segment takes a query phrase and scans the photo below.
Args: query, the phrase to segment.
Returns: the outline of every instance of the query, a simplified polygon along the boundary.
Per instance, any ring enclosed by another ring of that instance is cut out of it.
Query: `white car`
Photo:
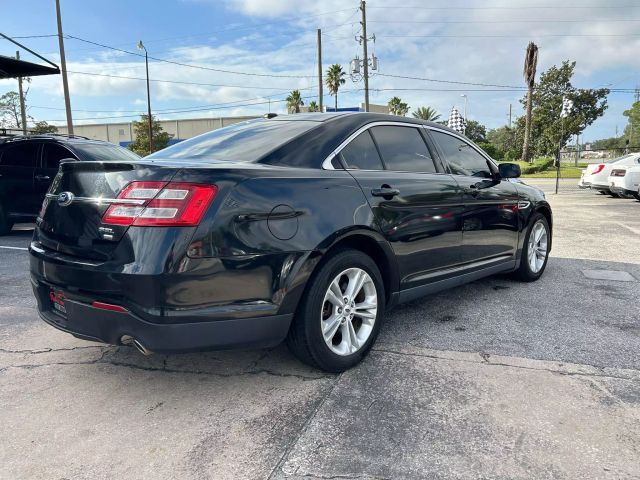
[[[632,153],[606,162],[589,165],[582,173],[578,186],[581,188],[590,188],[599,191],[600,193],[618,195],[610,191],[610,183],[608,179],[611,173],[614,168],[630,166],[640,166],[640,153]]]
[[[609,191],[622,197],[633,197],[640,200],[640,166],[622,166],[612,169],[610,176],[608,177]]]

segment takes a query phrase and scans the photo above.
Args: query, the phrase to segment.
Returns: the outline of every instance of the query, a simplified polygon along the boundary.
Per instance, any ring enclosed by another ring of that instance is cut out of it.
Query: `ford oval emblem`
[[[57,201],[60,207],[65,207],[69,205],[73,202],[75,195],[71,192],[61,192],[57,197]]]

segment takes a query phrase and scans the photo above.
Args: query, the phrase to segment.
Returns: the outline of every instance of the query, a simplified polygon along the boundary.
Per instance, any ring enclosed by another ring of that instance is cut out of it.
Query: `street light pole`
[[[149,147],[149,154],[153,153],[153,137],[152,118],[150,98],[150,86],[149,75],[148,58],[148,54],[147,50],[142,41],[139,41],[138,45],[138,49],[144,50],[145,54],[146,76],[147,95],[148,113],[148,125]]]
[[[67,76],[66,61],[63,36],[61,15],[60,8],[60,0],[56,0],[56,12],[58,32],[59,49],[60,51],[61,68],[66,115],[67,125],[67,133],[72,136],[74,133],[69,91]]]

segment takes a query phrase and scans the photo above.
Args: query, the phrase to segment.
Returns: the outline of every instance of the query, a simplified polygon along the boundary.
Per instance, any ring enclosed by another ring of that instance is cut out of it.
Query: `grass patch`
[[[582,168],[573,166],[571,167],[566,167],[562,166],[560,170],[560,179],[579,179],[581,175]],[[556,178],[556,168],[551,168],[551,169],[539,172],[528,174],[523,174],[521,178]]]

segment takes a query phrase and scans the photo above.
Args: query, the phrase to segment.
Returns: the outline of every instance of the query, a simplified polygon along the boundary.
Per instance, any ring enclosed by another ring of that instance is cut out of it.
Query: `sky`
[[[161,119],[200,118],[287,112],[284,100],[291,89],[300,89],[305,103],[317,99],[317,68],[316,29],[323,29],[323,70],[337,62],[348,72],[350,60],[363,52],[355,37],[362,34],[357,0],[147,0],[123,1],[61,0],[62,18],[65,36],[65,46],[74,123],[130,122],[146,111],[145,63],[137,44],[142,39],[151,57],[170,61],[149,60],[152,110]],[[375,38],[368,50],[379,59],[379,69],[370,77],[370,103],[385,104],[396,94],[412,107],[431,106],[447,118],[453,105],[464,111],[464,96],[468,99],[468,117],[494,129],[507,123],[510,103],[514,119],[522,115],[523,61],[527,42],[534,41],[539,47],[538,73],[569,59],[578,62],[572,85],[581,88],[633,89],[640,84],[640,0],[574,0],[569,2],[542,0],[432,0],[368,0],[367,5],[367,34]],[[54,0],[0,0],[0,31],[15,39],[59,64]],[[61,76],[33,77],[28,87],[28,112],[34,119],[62,125],[65,118]],[[605,114],[584,132],[585,141],[622,134],[627,121],[622,112],[634,102],[634,92],[613,92],[608,97],[609,107]],[[363,82],[348,78],[338,95],[339,107],[354,107],[364,101]],[[0,55],[15,55],[16,46],[0,39]],[[0,94],[17,88],[17,80],[0,80]],[[462,82],[507,86],[499,88],[448,82]],[[324,104],[334,104],[325,87]],[[23,50],[21,58],[36,60]]]

